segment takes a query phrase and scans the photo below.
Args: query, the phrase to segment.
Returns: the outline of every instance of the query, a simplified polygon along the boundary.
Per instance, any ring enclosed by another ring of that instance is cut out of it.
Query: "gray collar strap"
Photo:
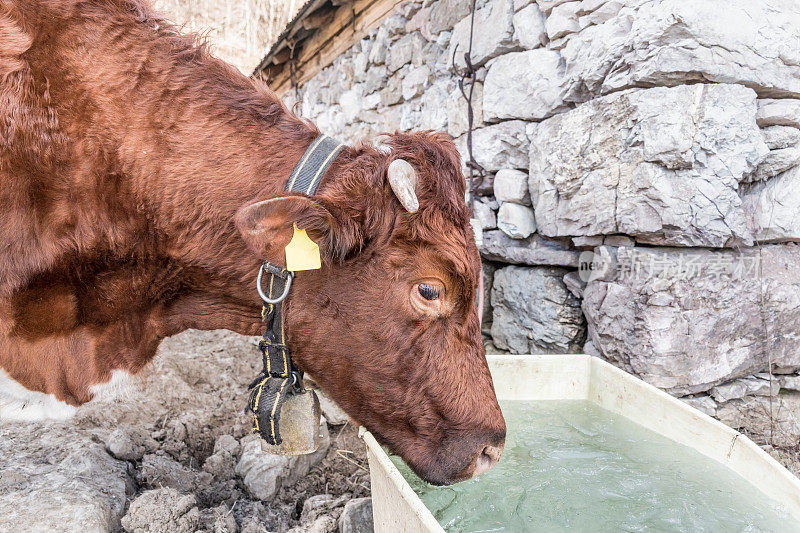
[[[314,194],[326,170],[344,146],[344,144],[324,134],[320,134],[307,149],[295,168],[286,185],[286,191],[302,192],[310,197]]]

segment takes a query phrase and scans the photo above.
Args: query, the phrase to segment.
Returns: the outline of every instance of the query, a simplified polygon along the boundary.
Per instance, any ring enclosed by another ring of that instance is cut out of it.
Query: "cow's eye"
[[[415,283],[410,287],[410,302],[413,309],[421,314],[436,317],[440,316],[444,308],[445,294],[445,287],[443,283],[436,279],[429,278]]]
[[[424,283],[420,283],[418,286],[418,292],[424,299],[429,301],[438,300],[440,296],[440,288]]]

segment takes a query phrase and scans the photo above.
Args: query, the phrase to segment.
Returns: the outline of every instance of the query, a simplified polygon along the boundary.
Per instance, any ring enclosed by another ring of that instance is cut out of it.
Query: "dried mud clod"
[[[245,462],[254,460],[249,454],[254,442],[241,407],[246,403],[247,385],[258,372],[259,359],[253,339],[222,331],[204,332],[191,331],[165,340],[148,376],[139,387],[124,398],[91,403],[81,408],[73,420],[63,423],[0,425],[0,508],[5,509],[3,518],[12,530],[46,529],[66,532],[65,524],[81,524],[83,530],[150,532],[165,531],[254,532],[273,531],[335,531],[344,506],[353,498],[369,497],[369,479],[363,443],[350,423],[322,426],[325,447],[313,455],[290,458],[276,470],[273,489],[261,494],[247,480]],[[269,469],[260,464],[262,478]]]

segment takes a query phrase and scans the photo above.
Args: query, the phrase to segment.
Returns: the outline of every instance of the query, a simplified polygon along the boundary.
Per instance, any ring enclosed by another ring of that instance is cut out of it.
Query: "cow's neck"
[[[248,334],[258,330],[259,308],[254,285],[255,275],[262,258],[282,263],[283,257],[258,257],[248,249],[233,223],[233,216],[241,206],[281,194],[291,171],[319,132],[289,112],[272,91],[253,82],[227,65],[186,44],[184,53],[174,52],[186,38],[160,34],[144,24],[131,29],[125,48],[114,51],[113,38],[106,47],[94,47],[94,54],[73,58],[81,72],[95,72],[101,62],[109,82],[91,87],[93,100],[103,106],[87,135],[112,141],[106,149],[114,154],[130,188],[128,197],[117,200],[128,217],[136,220],[147,219],[146,230],[157,236],[157,253],[169,261],[168,268],[186,271],[182,286],[200,285],[208,296],[182,299],[168,310],[173,323],[165,332],[172,333],[190,327],[205,329],[223,327]],[[136,83],[130,82],[133,72],[138,73]]]
[[[294,167],[317,134],[316,130],[290,113],[275,95],[217,60],[205,57],[194,64],[169,63],[130,96],[137,100],[136,105],[118,106],[115,129],[126,132],[119,142],[119,155],[130,172],[136,204],[146,206],[159,234],[166,235],[169,256],[224,279],[240,279],[249,291],[260,259],[247,249],[232,221],[234,213],[245,204],[281,194]],[[168,97],[164,98],[164,88],[177,86]],[[237,292],[235,287],[224,287],[219,290]],[[250,293],[233,296],[252,298]],[[274,262],[283,258],[271,257]]]
[[[235,229],[231,221],[235,212],[247,203],[272,197],[281,193],[293,168],[317,133],[289,113],[274,95],[260,91],[231,73],[229,86],[223,84],[214,91],[183,100],[185,107],[177,117],[165,119],[160,128],[171,132],[166,142],[152,128],[146,137],[133,133],[124,138],[119,149],[133,162],[131,177],[136,185],[138,199],[150,205],[160,230],[171,235],[178,254],[200,261],[208,260],[208,250],[223,252],[218,245],[234,238]],[[215,64],[196,68],[198,76],[213,76]],[[162,102],[156,114],[169,117],[169,109],[176,102]],[[132,119],[152,121],[153,113]]]

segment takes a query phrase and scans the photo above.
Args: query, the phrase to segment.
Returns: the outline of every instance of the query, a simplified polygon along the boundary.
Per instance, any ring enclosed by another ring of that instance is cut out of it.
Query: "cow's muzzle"
[[[436,485],[448,485],[466,480],[483,473],[495,466],[501,457],[505,443],[505,426],[501,429],[475,430],[458,431],[451,434],[423,464],[410,464],[417,474],[429,483]]]

